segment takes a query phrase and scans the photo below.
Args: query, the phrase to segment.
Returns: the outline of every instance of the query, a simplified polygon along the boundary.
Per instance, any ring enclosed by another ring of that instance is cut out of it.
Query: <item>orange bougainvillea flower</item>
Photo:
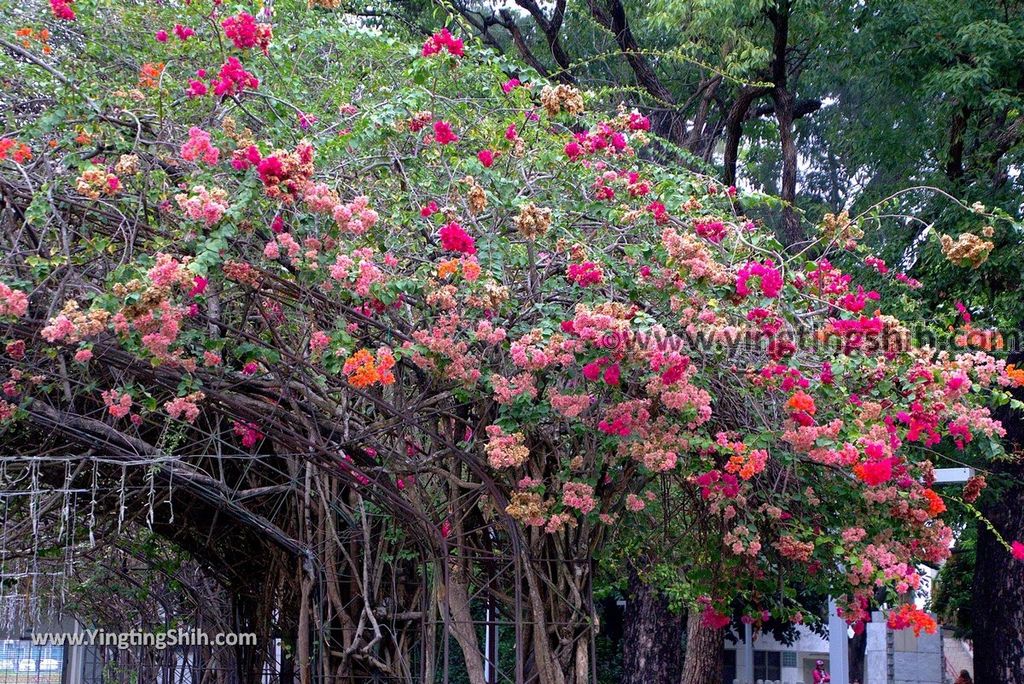
[[[139,86],[146,88],[155,88],[158,83],[165,66],[163,62],[151,63],[148,62],[143,64],[140,70],[139,81]]]
[[[348,378],[349,383],[356,387],[361,388],[369,387],[378,380],[379,376],[377,371],[372,353],[367,349],[361,349],[346,360],[343,368],[343,372]]]
[[[786,405],[794,411],[802,411],[813,416],[816,412],[816,406],[813,397],[802,391],[798,391],[791,396]]]
[[[377,353],[376,360],[369,349],[360,349],[345,362],[343,372],[347,377],[349,383],[358,388],[366,388],[375,384],[388,385],[394,383],[395,378],[390,369],[395,366],[395,359],[391,351],[383,346]]]
[[[10,158],[17,163],[24,163],[32,158],[32,152],[29,146],[12,138],[0,138],[0,161]]]
[[[954,340],[956,345],[963,348],[975,347],[985,351],[1002,350],[1005,345],[1004,339],[999,331],[994,329],[974,329],[969,322],[960,328]]]
[[[935,517],[946,511],[946,506],[940,495],[930,489],[925,489],[923,492],[924,497],[928,500],[929,504],[928,512],[931,517]]]
[[[437,274],[439,278],[444,278],[448,276],[456,274],[458,272],[459,264],[459,259],[452,259],[450,260],[444,261],[439,264]]]
[[[15,35],[19,40],[22,46],[27,49],[31,48],[33,39],[41,45],[44,54],[52,53],[52,49],[47,42],[50,36],[48,29],[43,29],[36,31],[30,27],[23,27],[15,30]]]
[[[729,461],[725,466],[726,471],[731,473],[738,474],[744,480],[749,480],[758,474],[764,471],[768,457],[768,452],[762,449],[752,451],[749,455],[739,454],[732,456]]]
[[[1024,385],[1024,369],[1019,369],[1013,364],[1007,364],[1005,371],[1007,376],[1019,386]]]
[[[933,618],[923,611],[910,604],[906,604],[901,606],[898,611],[893,611],[889,616],[887,622],[888,626],[892,629],[897,630],[912,628],[916,637],[923,631],[929,634],[935,634],[937,630],[937,623]]]

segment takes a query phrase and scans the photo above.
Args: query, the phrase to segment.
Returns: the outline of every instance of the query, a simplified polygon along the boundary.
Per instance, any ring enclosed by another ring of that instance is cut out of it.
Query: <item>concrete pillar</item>
[[[831,676],[831,684],[849,684],[848,637],[848,625],[837,613],[837,608],[834,599],[830,597],[828,602],[829,654],[829,672]]]
[[[745,679],[741,680],[746,684],[753,684],[754,680],[753,634],[752,625],[748,623],[744,625],[744,645],[743,650],[745,665],[743,670]]]
[[[883,613],[877,611],[872,614],[872,621],[866,625],[865,679],[863,684],[888,684],[888,661],[889,657],[887,627]]]
[[[79,645],[65,645],[64,666],[64,670],[62,674],[62,680],[63,684],[81,684],[83,667],[84,663],[83,659],[85,646]],[[77,634],[82,632],[82,627],[76,619],[73,623],[73,633]]]

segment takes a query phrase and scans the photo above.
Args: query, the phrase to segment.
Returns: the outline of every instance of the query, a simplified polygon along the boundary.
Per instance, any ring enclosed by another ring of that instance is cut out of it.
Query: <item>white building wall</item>
[[[796,659],[796,667],[788,667],[784,665],[781,669],[781,679],[774,681],[784,684],[811,684],[807,674],[807,665],[813,666],[813,661],[819,658],[828,662],[829,643],[827,638],[821,637],[805,627],[798,627],[798,638],[789,646],[778,641],[770,634],[754,633],[753,648],[758,651],[785,652],[795,653]],[[750,670],[744,658],[744,645],[741,639],[736,645],[726,641],[726,649],[737,651],[737,670],[738,678],[734,684],[757,684],[761,680],[752,681],[747,674]]]

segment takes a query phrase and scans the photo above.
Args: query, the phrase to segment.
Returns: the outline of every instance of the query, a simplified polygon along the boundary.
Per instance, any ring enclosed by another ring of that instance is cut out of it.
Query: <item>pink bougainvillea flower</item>
[[[459,136],[455,134],[449,123],[443,120],[439,120],[433,124],[434,138],[440,145],[445,145],[459,141]]]
[[[208,279],[201,276],[195,276],[193,286],[189,292],[189,296],[194,298],[203,294],[208,284]]]
[[[174,32],[177,38],[182,41],[186,41],[189,37],[193,36],[195,32],[192,28],[185,26],[181,24],[176,24],[174,28]]]
[[[168,41],[169,37],[168,32],[162,29],[155,32],[155,39],[159,42],[164,43]]]
[[[610,364],[605,370],[603,376],[605,383],[611,386],[618,385],[620,380],[620,368],[618,364]]]
[[[431,56],[439,53],[444,50],[455,56],[460,57],[464,55],[464,47],[463,40],[454,37],[447,28],[443,28],[438,32],[433,34],[423,45],[421,52],[422,56]]]
[[[567,271],[567,279],[572,282],[584,287],[600,284],[603,280],[603,273],[599,265],[593,262],[589,261],[577,264],[569,264]]]
[[[186,90],[186,95],[191,99],[192,99],[204,96],[208,93],[208,89],[205,83],[197,78],[198,79],[189,79],[189,84]],[[201,70],[202,74],[199,78],[205,77],[205,71]]]
[[[703,624],[709,628],[715,630],[722,629],[728,625],[730,621],[730,617],[726,615],[717,612],[713,607],[709,605],[703,610],[701,617]]]
[[[743,297],[750,295],[753,291],[750,283],[755,282],[761,293],[766,297],[773,298],[779,295],[783,284],[782,274],[775,268],[771,259],[763,262],[748,262],[738,273],[736,283],[736,293]]]
[[[636,130],[649,131],[651,127],[650,121],[648,117],[644,116],[638,112],[634,111],[629,114],[628,122],[628,126],[631,130],[638,131]]]
[[[221,23],[226,37],[233,42],[238,49],[247,49],[259,46],[266,55],[269,50],[269,46],[272,35],[272,29],[269,24],[257,23],[255,17],[243,11],[236,15],[225,18]]]
[[[420,209],[420,217],[426,218],[431,216],[439,210],[438,204],[434,201],[430,201]]]
[[[180,150],[181,157],[186,161],[195,162],[200,160],[209,165],[216,165],[219,160],[219,149],[212,145],[210,133],[200,128],[194,126],[189,129],[189,140],[183,144]]]
[[[695,222],[694,227],[697,234],[713,243],[718,244],[726,237],[728,230],[726,226],[722,221],[712,220],[699,220]]]
[[[877,486],[885,483],[892,479],[893,473],[893,463],[895,459],[890,458],[874,462],[870,462],[859,464],[854,467],[854,474],[866,484],[870,486]]]
[[[493,165],[495,158],[495,153],[489,149],[483,149],[478,152],[477,157],[478,159],[485,168],[489,168]]]
[[[450,251],[462,252],[460,253],[471,255],[476,253],[475,242],[473,238],[456,222],[450,222],[440,229],[440,237],[443,248]]]
[[[220,70],[218,79],[214,84],[214,93],[218,96],[228,96],[237,94],[246,88],[256,90],[259,85],[259,80],[252,74],[244,69],[240,61],[235,57],[229,57]]]
[[[1011,552],[1014,558],[1020,561],[1024,561],[1024,544],[1019,541],[1013,541],[1011,544]]]
[[[50,0],[51,10],[55,18],[67,21],[74,21],[76,17],[75,13],[71,7],[72,0]]]

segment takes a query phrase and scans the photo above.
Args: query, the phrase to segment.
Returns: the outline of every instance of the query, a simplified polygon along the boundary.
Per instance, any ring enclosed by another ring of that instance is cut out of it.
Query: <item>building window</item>
[[[777,651],[754,651],[754,680],[770,680],[774,681],[781,678],[781,654]]]
[[[723,657],[723,674],[722,678],[723,684],[733,684],[733,682],[737,677],[736,665],[737,657],[737,651],[725,649]]]
[[[782,667],[794,668],[798,667],[797,662],[797,657],[796,652],[790,651],[783,651],[782,654]]]

